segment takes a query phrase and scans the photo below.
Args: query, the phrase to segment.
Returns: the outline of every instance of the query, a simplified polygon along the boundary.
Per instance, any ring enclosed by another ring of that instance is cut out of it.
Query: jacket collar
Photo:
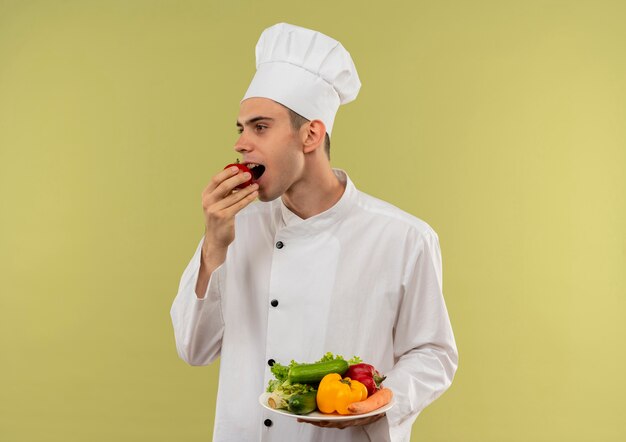
[[[325,211],[306,219],[301,218],[287,208],[281,197],[272,202],[275,216],[277,221],[278,229],[282,234],[292,233],[299,236],[306,236],[328,228],[333,224],[344,218],[354,205],[357,197],[357,191],[354,185],[345,171],[333,168],[333,171],[341,183],[345,183],[345,188],[343,193],[339,200],[331,207]]]

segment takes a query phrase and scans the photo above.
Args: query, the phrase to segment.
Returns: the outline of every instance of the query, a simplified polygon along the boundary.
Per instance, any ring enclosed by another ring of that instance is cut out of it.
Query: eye
[[[262,124],[257,124],[255,127],[255,129],[259,132],[264,131],[262,130],[267,129],[267,126]]]
[[[238,128],[237,131],[238,134],[242,134],[243,130],[242,128]]]

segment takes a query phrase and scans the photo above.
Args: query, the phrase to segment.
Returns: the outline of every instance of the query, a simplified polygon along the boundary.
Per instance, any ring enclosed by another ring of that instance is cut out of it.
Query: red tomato
[[[239,163],[238,159],[236,163],[229,164],[223,168],[226,169],[235,166],[239,168],[242,174],[246,172],[250,173],[251,178],[247,181],[237,186],[236,189],[242,189],[253,183],[253,179],[252,176],[253,176],[250,170],[246,165]]]

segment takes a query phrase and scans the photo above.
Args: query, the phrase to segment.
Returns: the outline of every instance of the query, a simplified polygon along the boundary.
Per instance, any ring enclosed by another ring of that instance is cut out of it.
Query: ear
[[[307,124],[303,125],[302,129],[301,134],[303,141],[303,153],[310,153],[323,146],[326,132],[325,124],[320,120],[312,120]]]

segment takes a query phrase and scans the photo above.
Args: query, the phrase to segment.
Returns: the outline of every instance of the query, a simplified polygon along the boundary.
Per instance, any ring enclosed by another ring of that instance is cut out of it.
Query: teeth
[[[252,175],[255,180],[259,179],[264,173],[265,171],[265,166],[261,165],[262,164],[251,163],[247,163],[246,165],[249,169],[251,171]]]

